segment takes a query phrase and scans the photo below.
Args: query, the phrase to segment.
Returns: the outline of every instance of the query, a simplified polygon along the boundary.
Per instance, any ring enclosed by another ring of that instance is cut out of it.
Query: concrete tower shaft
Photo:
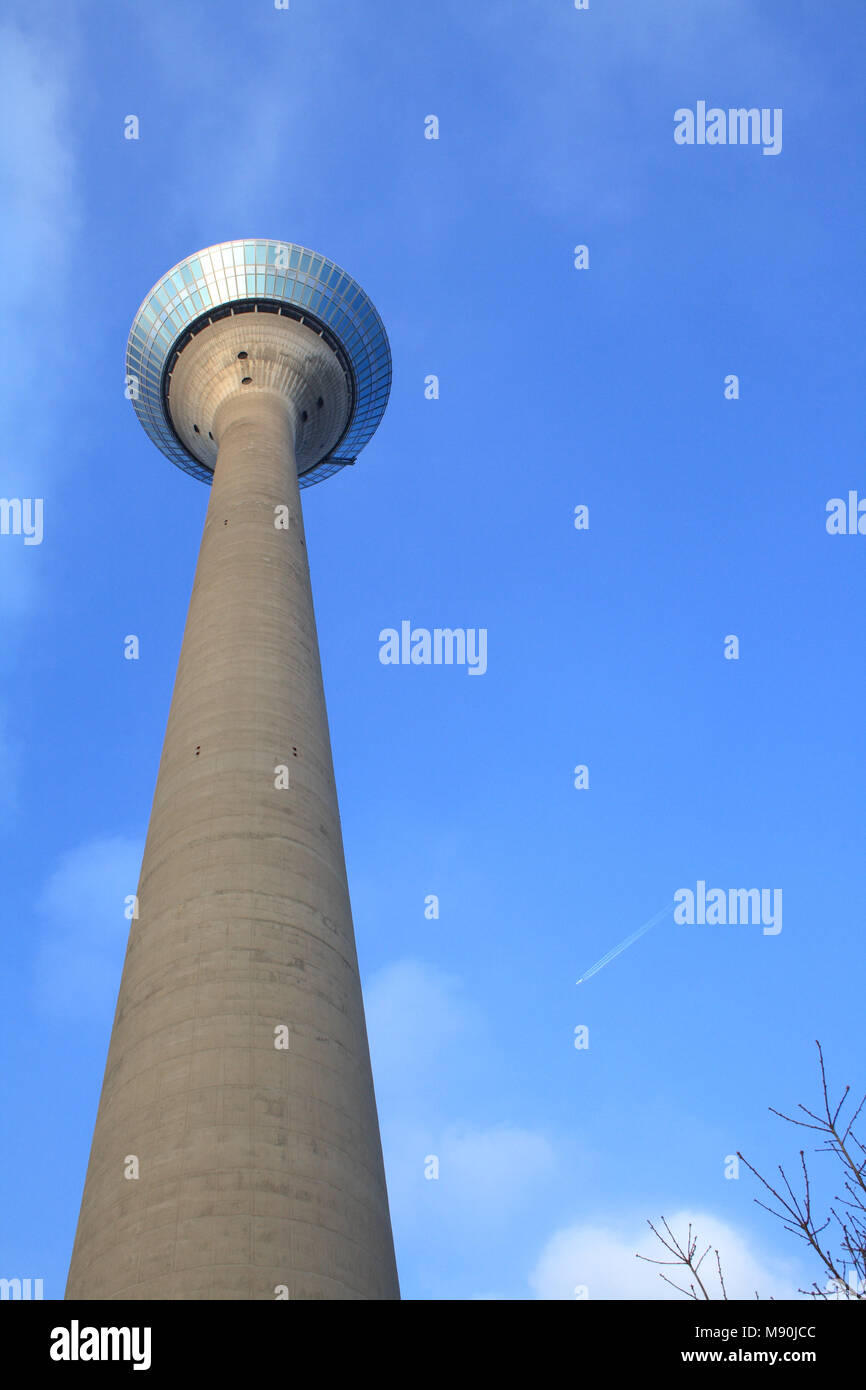
[[[337,354],[308,326],[276,316],[245,313],[223,318],[191,337],[175,361],[167,393],[171,424],[187,451],[215,470],[138,885],[139,917],[132,923],[66,1293],[68,1299],[274,1299],[284,1287],[291,1299],[396,1299],[399,1293],[349,898],[298,484],[299,458],[316,461],[335,447],[350,413],[351,383]]]

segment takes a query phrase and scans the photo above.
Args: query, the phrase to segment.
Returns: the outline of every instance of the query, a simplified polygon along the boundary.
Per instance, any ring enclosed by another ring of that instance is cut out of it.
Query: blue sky
[[[42,544],[0,535],[0,825],[4,1055],[0,1275],[44,1277],[46,1297],[62,1297],[126,939],[123,899],[134,889],[208,493],[149,443],[122,392],[128,326],[150,286],[179,259],[216,241],[264,235],[308,245],[342,263],[372,296],[390,334],[395,382],[383,424],[355,467],[303,495],[335,759],[403,1296],[426,1299],[664,1296],[655,1272],[635,1262],[647,1219],[692,1220],[720,1247],[735,1291],[783,1294],[813,1276],[788,1237],[753,1205],[754,1181],[724,1179],[725,1156],[738,1149],[763,1169],[795,1160],[800,1139],[767,1111],[817,1099],[814,1038],[822,1039],[832,1079],[863,1089],[864,537],[827,535],[826,502],[866,488],[863,466],[863,9],[851,0],[824,9],[798,0],[627,0],[576,11],[570,0],[292,1],[288,12],[267,3],[33,4],[0,10],[2,249],[0,332],[8,372],[0,400],[2,496],[45,499]],[[581,987],[577,976],[684,887],[782,888],[784,929],[661,923]],[[783,109],[783,150],[676,145],[673,112],[698,103]],[[401,624],[488,629],[488,671],[381,664],[378,633]],[[128,633],[140,636],[141,660],[123,660]],[[140,139],[123,139],[126,115],[139,116]],[[575,245],[589,246],[589,270],[574,269]],[[589,789],[574,789],[576,764],[589,766]],[[424,918],[426,895],[439,895],[439,920]],[[724,659],[727,635],[740,637],[739,660]],[[574,530],[577,505],[589,506],[589,530]],[[723,396],[728,374],[740,377],[739,400]]]

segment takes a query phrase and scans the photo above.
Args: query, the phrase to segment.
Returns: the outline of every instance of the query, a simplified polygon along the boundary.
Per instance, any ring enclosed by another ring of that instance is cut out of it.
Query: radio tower
[[[382,418],[390,388],[390,351],[381,319],[360,286],[332,262],[292,243],[246,239],[213,246],[181,262],[154,286],[134,320],[127,349],[127,389],[146,433],[171,460],[212,487],[165,737],[68,1280],[66,1299],[177,1300],[398,1299],[399,1292],[347,881],[299,492],[354,461]]]

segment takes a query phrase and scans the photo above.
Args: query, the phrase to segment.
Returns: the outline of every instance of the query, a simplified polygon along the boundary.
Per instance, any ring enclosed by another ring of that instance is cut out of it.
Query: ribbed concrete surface
[[[293,451],[293,411],[276,392],[255,387],[228,396],[216,411],[217,463],[157,784],[140,881],[140,917],[132,925],[66,1294],[67,1299],[274,1299],[277,1286],[286,1285],[291,1299],[393,1299],[399,1297]],[[274,528],[274,508],[287,502],[293,519],[289,531]],[[274,1049],[274,1028],[289,1026],[290,1050]],[[275,766],[289,766],[290,789],[275,789]],[[123,1176],[129,1154],[140,1161],[138,1180]]]

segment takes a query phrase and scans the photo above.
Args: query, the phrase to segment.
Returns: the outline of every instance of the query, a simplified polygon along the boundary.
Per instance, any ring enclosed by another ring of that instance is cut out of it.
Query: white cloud
[[[281,228],[258,223],[263,211],[274,209],[274,188],[304,189],[293,209],[294,217],[304,217],[339,176],[339,162],[344,156],[338,134],[330,128],[331,112],[321,94],[341,87],[353,69],[350,56],[353,16],[343,16],[339,25],[319,25],[315,41],[315,64],[287,57],[299,41],[291,37],[292,17],[271,7],[244,18],[243,28],[253,34],[257,61],[238,60],[239,50],[204,7],[173,7],[171,18],[172,43],[166,44],[164,11],[160,6],[134,6],[139,52],[152,74],[147,105],[134,109],[141,122],[141,141],[159,141],[166,173],[161,192],[175,227],[208,225],[206,244],[242,237],[283,235]],[[177,101],[178,54],[195,54],[195,60],[182,66],[183,119],[176,122],[167,141],[159,105],[165,90]],[[204,223],[200,204],[190,197],[190,173],[202,166],[203,150],[218,160],[218,177],[210,182]],[[178,258],[199,248],[191,245],[178,251]]]
[[[395,1221],[403,1234],[423,1229],[425,1242],[445,1238],[456,1248],[471,1249],[480,1229],[502,1228],[511,1214],[536,1195],[537,1187],[552,1174],[556,1166],[555,1148],[546,1134],[505,1121],[488,1125],[468,1124],[454,1118],[453,1101],[455,1086],[464,1085],[473,1070],[481,1077],[489,1065],[489,1033],[482,1016],[458,978],[418,960],[403,960],[378,971],[364,991],[375,1082],[386,1157],[390,1200]],[[439,1178],[425,1179],[425,1161],[430,1154],[439,1159]]]
[[[140,842],[122,836],[91,840],[63,856],[37,900],[36,911],[45,923],[36,965],[36,996],[43,1012],[68,1021],[101,1018],[114,1007],[130,924],[124,913],[126,896],[136,893],[142,850]]]
[[[0,228],[0,245],[6,266],[14,266],[14,273],[3,278],[2,301],[33,312],[32,295],[39,293],[39,304],[44,306],[46,270],[51,269],[51,300],[56,301],[58,270],[62,272],[71,258],[70,231],[79,215],[75,165],[70,142],[70,105],[71,85],[68,54],[58,51],[56,41],[24,33],[11,22],[0,24],[0,83],[4,96],[4,119],[0,124],[0,175],[4,189],[3,219]],[[44,341],[44,324],[39,319],[39,338]]]
[[[535,1226],[539,1195],[561,1176],[562,1163],[555,1144],[546,1133],[506,1123],[484,1127],[454,1122],[440,1129],[401,1123],[384,1136],[389,1200],[400,1262],[411,1268],[422,1297],[472,1297],[473,1284],[493,1288],[507,1279],[519,1288],[522,1262],[515,1262],[515,1242],[524,1248],[523,1263],[528,1257],[526,1231]],[[438,1160],[438,1176],[427,1176],[432,1155]]]
[[[52,314],[55,325],[65,312],[74,242],[81,219],[71,127],[72,64],[68,48],[60,51],[56,36],[23,32],[13,22],[0,23],[0,89],[3,93],[4,116],[0,126],[0,185],[3,189],[3,215],[0,221],[0,259],[8,270],[0,285],[0,352],[15,365],[15,388],[0,399],[0,430],[5,444],[0,459],[0,493],[4,497],[44,497],[64,451],[59,412],[51,409],[66,381],[74,340],[64,331],[45,331]],[[33,605],[42,547],[24,545],[22,536],[0,536],[0,611],[6,617],[22,615]],[[45,288],[50,286],[50,312]]]
[[[567,1175],[576,1162],[574,1141],[505,1119],[488,1124],[468,1123],[455,1116],[454,1094],[465,1088],[468,1065],[487,1071],[496,1058],[484,1019],[458,979],[418,960],[404,960],[377,972],[364,992],[385,1153],[390,1203],[399,1250],[422,1251],[415,1277],[431,1296],[442,1296],[442,1280],[453,1285],[451,1297],[473,1297],[455,1277],[433,1282],[429,1270],[456,1261],[458,1269],[474,1271],[480,1286],[493,1290],[509,1266],[516,1233],[522,1242],[531,1228],[550,1229]],[[589,1219],[554,1231],[541,1250],[528,1279],[527,1296],[542,1300],[574,1300],[576,1286],[587,1286],[589,1299],[665,1300],[684,1297],[658,1277],[661,1271],[682,1283],[677,1271],[638,1261],[636,1254],[667,1258],[643,1219],[621,1222]],[[701,1251],[712,1246],[701,1272],[714,1277],[714,1249],[719,1248],[729,1298],[793,1298],[808,1281],[800,1264],[764,1250],[749,1233],[705,1211],[683,1210],[668,1219],[673,1231],[684,1240],[690,1220]],[[438,1159],[438,1177],[424,1176],[429,1157]],[[491,1292],[484,1299],[516,1295]],[[720,1296],[715,1282],[710,1293]]]
[[[501,0],[495,5],[462,6],[461,21],[501,76],[495,117],[509,132],[494,148],[515,184],[523,184],[539,214],[570,215],[585,209],[592,226],[629,223],[644,210],[656,177],[658,152],[671,152],[674,109],[715,94],[705,85],[722,69],[730,86],[718,93],[719,105],[777,106],[780,90],[796,90],[798,114],[819,110],[826,82],[820,65],[807,62],[789,29],[748,0],[656,0],[597,7],[578,13],[569,2],[553,7],[545,0]],[[518,80],[514,54],[515,32],[521,35],[520,63],[525,81]],[[543,71],[545,82],[534,84],[532,104],[525,102],[525,84]],[[672,103],[667,93],[682,92]]]
[[[456,1053],[476,1052],[484,1030],[477,1008],[465,998],[461,980],[421,961],[407,959],[387,966],[373,976],[363,993],[377,1093],[393,1095],[402,1111],[415,1109],[417,1100],[423,1101],[422,1087],[430,1087]]]
[[[628,1228],[589,1222],[560,1229],[547,1241],[528,1280],[536,1298],[544,1300],[575,1299],[575,1288],[585,1286],[589,1300],[628,1299],[651,1300],[683,1298],[658,1276],[662,1272],[686,1288],[690,1279],[682,1277],[682,1270],[649,1264],[636,1258],[637,1252],[652,1259],[670,1258],[644,1222]],[[721,1298],[715,1270],[715,1249],[719,1252],[729,1299],[754,1299],[757,1290],[761,1298],[797,1298],[797,1289],[807,1282],[797,1262],[762,1252],[747,1234],[707,1212],[681,1210],[668,1219],[668,1224],[682,1245],[690,1222],[701,1254],[708,1245],[712,1247],[701,1267],[701,1275],[712,1298]]]
[[[440,1182],[443,1196],[456,1216],[501,1221],[526,1199],[534,1197],[536,1185],[551,1177],[556,1167],[556,1153],[550,1139],[541,1132],[504,1124],[484,1129],[451,1127],[444,1132],[439,1144]]]

